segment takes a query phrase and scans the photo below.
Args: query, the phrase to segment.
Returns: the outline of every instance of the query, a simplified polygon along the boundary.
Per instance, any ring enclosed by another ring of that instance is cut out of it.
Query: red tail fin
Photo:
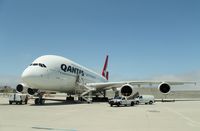
[[[106,58],[102,72],[102,76],[106,78],[108,81],[109,77],[109,72],[107,71],[108,61],[108,56],[107,54]]]

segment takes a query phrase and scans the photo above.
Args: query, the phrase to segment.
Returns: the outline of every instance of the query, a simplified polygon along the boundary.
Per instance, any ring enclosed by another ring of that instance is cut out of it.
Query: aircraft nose
[[[23,71],[25,72],[23,72],[21,77],[23,81],[29,84],[40,83],[41,81],[41,77],[42,77],[44,73],[45,72],[39,69],[32,68],[28,67],[28,68]]]
[[[29,82],[28,83],[32,81],[33,81],[33,80],[36,76],[36,74],[34,72],[27,68],[27,70],[26,68],[22,74],[22,76],[21,76],[23,81],[25,82]]]

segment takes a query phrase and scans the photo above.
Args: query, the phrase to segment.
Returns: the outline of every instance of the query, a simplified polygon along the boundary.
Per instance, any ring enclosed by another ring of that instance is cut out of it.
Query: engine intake
[[[120,91],[121,95],[126,96],[131,96],[133,93],[133,87],[131,85],[127,84],[122,86]]]
[[[163,93],[164,94],[168,94],[171,90],[171,88],[169,84],[167,83],[161,83],[158,87],[159,91]]]
[[[18,84],[16,87],[16,91],[19,92],[26,92],[26,91],[28,87],[26,84],[22,83]]]
[[[28,88],[27,92],[29,93],[27,94],[34,95],[36,92],[37,94],[38,89],[36,89]]]
[[[18,92],[22,92],[24,88],[22,84],[18,84],[16,88],[16,89]]]

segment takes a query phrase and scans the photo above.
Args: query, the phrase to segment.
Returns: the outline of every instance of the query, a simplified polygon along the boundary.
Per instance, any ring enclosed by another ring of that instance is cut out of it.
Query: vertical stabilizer
[[[109,72],[107,71],[108,61],[108,56],[107,54],[106,58],[102,72],[102,76],[106,78],[108,81],[109,77]]]

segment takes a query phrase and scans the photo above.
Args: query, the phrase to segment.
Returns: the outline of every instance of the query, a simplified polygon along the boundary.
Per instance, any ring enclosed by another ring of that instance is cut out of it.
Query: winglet
[[[108,61],[108,56],[107,54],[106,58],[102,72],[102,76],[106,78],[108,81],[109,77],[109,72],[107,71]]]

